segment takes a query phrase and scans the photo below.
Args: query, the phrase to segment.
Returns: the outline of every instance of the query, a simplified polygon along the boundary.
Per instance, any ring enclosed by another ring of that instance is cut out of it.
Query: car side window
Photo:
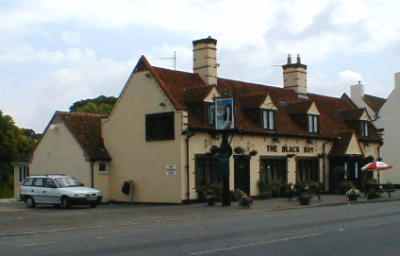
[[[35,178],[33,182],[33,186],[42,187],[43,187],[43,179],[41,178]]]
[[[30,178],[28,178],[24,180],[23,185],[26,186],[32,186],[32,179]]]
[[[49,178],[46,179],[44,179],[44,186],[48,188],[55,188],[56,186],[55,182],[53,182],[55,181]]]

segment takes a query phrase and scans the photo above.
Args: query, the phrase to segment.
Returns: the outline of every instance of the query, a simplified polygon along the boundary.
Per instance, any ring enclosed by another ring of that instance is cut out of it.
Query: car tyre
[[[61,200],[61,208],[66,209],[70,208],[71,204],[69,199],[67,198],[69,197],[62,197]]]
[[[92,203],[88,206],[90,206],[90,208],[96,208],[97,207],[97,203]]]
[[[35,208],[36,204],[34,199],[33,198],[29,196],[30,197],[26,197],[24,201],[25,201],[25,203],[26,207],[31,208]]]

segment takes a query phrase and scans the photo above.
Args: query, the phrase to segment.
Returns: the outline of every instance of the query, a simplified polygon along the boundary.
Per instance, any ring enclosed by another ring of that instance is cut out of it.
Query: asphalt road
[[[295,255],[322,255],[326,256],[335,255],[391,255],[396,256],[400,255],[400,202],[382,203],[313,208],[274,212],[268,212],[260,210],[242,210],[235,208],[215,208],[183,206],[178,208],[156,207],[150,209],[127,207],[95,210],[83,209],[66,211],[53,209],[35,210],[23,210],[12,213],[0,212],[0,250],[0,255],[156,255]],[[60,219],[58,223],[68,222],[70,226],[46,224],[46,219]],[[35,226],[31,223],[34,219],[43,224]],[[88,217],[93,216],[91,223]],[[80,218],[87,221],[79,222]],[[20,228],[25,225],[27,229]]]

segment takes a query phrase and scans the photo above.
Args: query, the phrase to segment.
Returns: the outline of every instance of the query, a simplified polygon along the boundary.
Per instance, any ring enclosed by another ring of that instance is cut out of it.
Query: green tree
[[[71,113],[72,112],[85,112],[103,114],[107,114],[111,113],[112,109],[118,99],[115,97],[107,97],[102,95],[96,98],[90,99],[81,100],[74,103],[72,105],[70,108]]]
[[[0,186],[3,181],[8,180],[12,173],[12,162],[20,160],[28,160],[29,157],[33,149],[39,138],[39,137],[33,130],[27,129],[21,129],[16,126],[11,116],[5,115],[0,110]]]

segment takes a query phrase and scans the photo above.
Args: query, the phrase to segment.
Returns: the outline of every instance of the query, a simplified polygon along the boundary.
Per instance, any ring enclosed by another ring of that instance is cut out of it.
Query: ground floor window
[[[287,182],[287,159],[285,158],[263,158],[265,159],[261,159],[260,174],[261,181],[265,183],[266,184],[275,184],[273,183],[286,184]]]
[[[222,179],[216,167],[216,159],[213,157],[209,155],[197,155],[195,158],[195,168],[196,186],[196,190],[199,191],[203,189],[207,186],[213,185],[217,185],[222,183]]]
[[[29,176],[29,167],[25,165],[21,165],[20,167],[19,165],[19,182],[21,182],[25,180],[25,178]]]
[[[318,182],[320,181],[319,176],[319,159],[317,158],[312,158],[308,159],[301,159],[297,160],[297,178],[298,182],[303,183],[309,183]]]
[[[351,186],[355,186],[362,189],[368,181],[372,179],[372,172],[365,172],[361,170],[362,166],[367,163],[371,161],[371,160],[367,158],[357,157],[336,157],[330,159],[330,188],[331,192],[338,192],[342,193],[346,191]]]

